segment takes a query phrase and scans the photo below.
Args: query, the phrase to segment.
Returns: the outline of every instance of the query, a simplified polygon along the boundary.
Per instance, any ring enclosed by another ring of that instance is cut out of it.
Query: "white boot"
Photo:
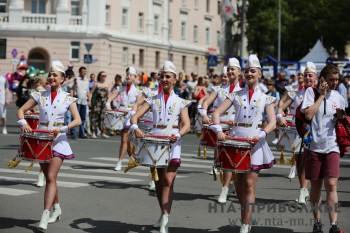
[[[301,188],[299,192],[299,196],[296,201],[300,204],[306,204],[306,199],[310,198],[309,197],[309,193],[307,188]]]
[[[222,189],[219,197],[218,200],[219,203],[226,203],[228,191],[228,187],[223,187]]]
[[[162,217],[160,229],[160,233],[168,233],[168,229],[169,215],[167,214],[163,214]]]
[[[249,233],[251,229],[251,226],[248,224],[242,224],[241,228],[240,229],[240,233]]]
[[[149,184],[149,190],[151,191],[155,191],[155,183],[152,179]]]
[[[122,168],[122,160],[118,160],[117,164],[114,170],[116,171],[120,171]]]
[[[37,187],[41,187],[44,186],[44,182],[45,178],[44,174],[41,170],[38,175],[38,179],[36,185]]]
[[[39,230],[43,230],[45,231],[47,229],[48,221],[50,215],[50,211],[45,209],[43,212],[38,228]]]
[[[161,215],[157,221],[157,222],[152,225],[153,228],[160,228],[162,221],[162,215],[163,217],[162,213]]]
[[[61,218],[62,212],[61,208],[60,207],[59,203],[55,204],[53,206],[53,212],[52,212],[48,221],[48,223],[53,223],[57,221]]]
[[[290,172],[288,176],[289,179],[291,179],[295,178],[296,168],[296,167],[297,166],[293,165],[290,170]]]

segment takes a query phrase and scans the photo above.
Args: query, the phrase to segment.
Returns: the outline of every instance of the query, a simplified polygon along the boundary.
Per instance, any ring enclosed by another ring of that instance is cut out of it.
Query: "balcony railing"
[[[25,14],[27,15],[23,15],[22,21],[24,22],[22,23],[37,24],[56,24],[56,15],[44,14]]]
[[[9,19],[8,13],[0,13],[0,22],[8,23]]]
[[[69,24],[72,25],[82,25],[82,17],[80,16],[71,16],[70,19]]]

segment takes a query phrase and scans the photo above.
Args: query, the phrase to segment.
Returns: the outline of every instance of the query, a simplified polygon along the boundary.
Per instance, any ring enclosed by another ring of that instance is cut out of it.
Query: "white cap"
[[[312,62],[307,62],[306,65],[306,69],[305,67],[304,73],[313,73],[317,74],[317,72],[316,65]]]
[[[131,66],[127,68],[126,71],[128,73],[135,75],[137,75],[136,69],[133,67]]]
[[[223,66],[222,73],[222,74],[227,75],[227,66]]]
[[[234,58],[230,58],[228,62],[228,65],[226,66],[231,67],[239,67],[237,68],[241,69],[240,63],[239,63],[238,59]]]
[[[53,60],[51,64],[51,66],[49,70],[49,72],[61,72],[65,74],[65,70],[64,66],[61,62],[57,60]]]
[[[298,72],[298,73],[303,74],[304,74],[304,72],[306,68],[305,66],[301,66]]]
[[[163,72],[170,72],[176,74],[174,75],[178,74],[176,72],[176,68],[174,64],[172,63],[174,62],[169,61],[165,61],[164,65],[162,66],[160,71]]]
[[[250,54],[248,60],[248,62],[247,67],[250,68],[259,68],[261,69],[260,61],[259,61],[258,57],[254,54]]]

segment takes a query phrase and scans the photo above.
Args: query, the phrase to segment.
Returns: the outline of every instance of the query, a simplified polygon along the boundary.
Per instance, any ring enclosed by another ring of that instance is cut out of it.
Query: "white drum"
[[[148,137],[142,138],[137,139],[137,144],[135,153],[134,158],[137,163],[143,166],[159,168],[163,168],[168,167],[170,160],[170,139],[163,137],[162,138],[149,136]]]
[[[299,136],[295,127],[280,127],[279,130],[279,137],[277,145],[277,148],[280,150],[291,152],[299,152],[302,140]]]
[[[126,113],[125,111],[113,110],[111,111],[106,111],[104,121],[104,127],[111,130],[115,130],[118,131],[123,129],[124,127]]]

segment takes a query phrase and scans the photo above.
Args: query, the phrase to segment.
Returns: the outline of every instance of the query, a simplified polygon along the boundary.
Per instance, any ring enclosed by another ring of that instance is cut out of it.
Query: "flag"
[[[222,2],[221,11],[221,15],[222,19],[226,22],[232,18],[234,10],[233,6],[231,2],[231,0],[223,0]]]

